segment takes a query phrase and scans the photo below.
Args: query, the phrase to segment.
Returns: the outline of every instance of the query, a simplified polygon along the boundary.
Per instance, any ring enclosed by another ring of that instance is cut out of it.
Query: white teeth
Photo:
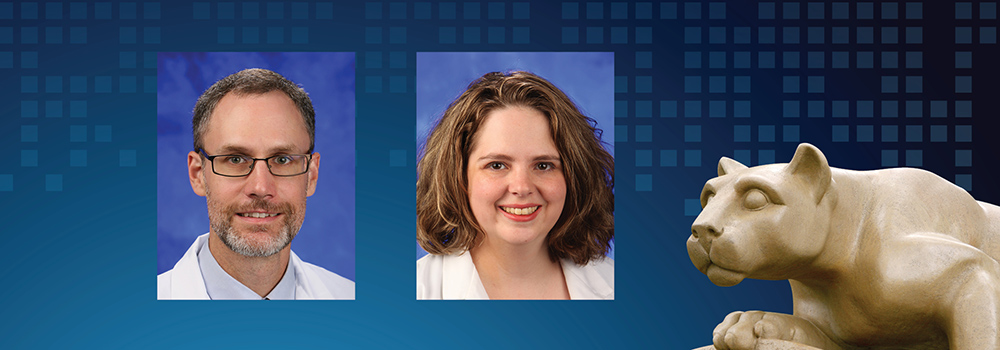
[[[270,217],[278,215],[277,213],[272,214],[264,213],[240,213],[237,215],[244,217],[261,218]]]
[[[505,212],[516,215],[529,215],[536,211],[539,207],[540,206],[536,206],[532,207],[520,208],[515,208],[501,207]]]

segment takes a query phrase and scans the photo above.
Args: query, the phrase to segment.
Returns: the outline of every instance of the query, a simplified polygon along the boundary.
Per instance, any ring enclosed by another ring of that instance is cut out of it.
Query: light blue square
[[[702,27],[684,27],[684,44],[700,44],[702,41]]]
[[[70,167],[87,167],[87,150],[70,150]]]
[[[775,150],[770,150],[763,149],[758,151],[758,164],[768,164],[775,163]]]
[[[797,76],[784,76],[782,80],[783,84],[782,83],[784,93],[800,93],[800,78]]]
[[[260,10],[259,7],[259,3],[255,2],[246,2],[242,4],[242,19],[259,19]]]
[[[637,192],[648,192],[653,190],[652,178],[652,174],[636,174],[635,180],[636,180],[635,186]]]
[[[693,69],[700,69],[702,66],[702,53],[695,51],[689,51],[684,53],[684,68]]]
[[[627,93],[628,91],[628,77],[626,76],[615,76],[614,86],[615,90],[615,93]]]
[[[38,167],[38,150],[21,150],[21,167]]]
[[[701,14],[701,3],[691,2],[684,2],[684,19],[701,19],[702,15]]]
[[[652,68],[652,62],[653,58],[652,52],[646,51],[639,51],[635,53],[635,68],[645,69]]]
[[[751,43],[751,32],[750,27],[734,27],[733,30],[733,42],[737,44],[747,44]]]
[[[831,19],[850,19],[849,10],[849,3],[845,2],[835,2],[832,4]]]
[[[955,101],[955,118],[972,118],[972,101]]]
[[[382,93],[382,80],[383,80],[381,76],[365,76],[365,93]]]
[[[407,166],[407,150],[390,150],[389,153],[389,163],[388,161],[390,167],[403,167]]]
[[[567,19],[579,19],[579,4],[575,2],[563,2],[562,5],[562,19],[566,20]]]
[[[972,191],[972,174],[955,174],[955,184],[959,186],[968,191]]]
[[[684,93],[701,93],[702,77],[698,76],[684,76]]]
[[[153,2],[151,3],[143,3],[144,9],[144,19],[161,19],[161,7],[159,2]]]
[[[647,101],[635,101],[635,116],[638,118],[651,118],[653,114],[652,101],[645,100]]]
[[[648,2],[640,2],[635,4],[635,19],[652,19],[653,9],[652,3]],[[676,19],[676,3],[661,3],[661,19]],[[673,8],[673,18],[668,18],[665,16],[663,16],[668,7]]]
[[[872,125],[857,125],[857,133],[856,137],[858,142],[874,142],[874,129]]]
[[[775,68],[775,52],[766,51],[758,52],[758,68]]]
[[[922,3],[918,2],[907,2],[905,5],[905,17],[908,19],[922,19]]]
[[[137,90],[137,80],[135,76],[119,76],[119,92],[124,93],[135,93]]]
[[[763,44],[775,44],[775,27],[759,27],[758,30],[758,43]]]
[[[614,101],[614,110],[616,118],[628,118],[628,101]]]
[[[635,150],[635,167],[652,167],[652,150]]]
[[[899,34],[899,29],[896,27],[881,27],[881,42],[884,44],[897,44],[899,39],[898,40]]]
[[[886,51],[881,53],[881,68],[898,68],[898,64],[899,58],[898,52],[892,51]]]
[[[872,118],[874,115],[874,101],[857,101],[856,107],[857,109],[857,118]]]
[[[69,142],[87,142],[87,125],[70,125],[70,133]]]
[[[955,30],[955,43],[960,44],[968,44],[972,43],[972,27],[956,27]]]
[[[733,53],[733,68],[751,68],[751,57],[750,52],[746,51],[738,51]]]
[[[701,125],[685,125],[684,130],[684,138],[685,142],[701,142]]]
[[[742,150],[738,149],[733,152],[733,159],[743,164],[751,164],[751,150]]]
[[[635,142],[652,142],[652,125],[635,125]]]
[[[63,101],[56,100],[54,101],[45,101],[45,118],[59,118],[63,117]]]
[[[418,2],[413,4],[414,13],[413,18],[420,20],[426,20],[431,19],[431,3],[427,2]],[[396,15],[402,16],[401,20],[405,18],[405,3],[400,3],[402,8],[403,13],[397,13]],[[390,7],[390,16],[392,16],[394,11]]]
[[[267,39],[267,44],[280,44],[284,42],[284,28],[280,27],[268,27],[266,31]]]
[[[629,35],[628,32],[628,27],[611,27],[611,44],[627,44]]]
[[[733,101],[734,118],[749,118],[751,115],[751,101]]]
[[[726,34],[727,28],[725,27],[709,27],[709,44],[725,44],[727,40],[727,32]]]
[[[881,101],[881,118],[898,118],[898,101]]]
[[[733,93],[751,93],[751,76],[734,76],[733,79]]]
[[[922,59],[923,57],[922,52],[915,52],[911,51],[905,53],[905,61],[906,59],[905,68],[923,68],[923,64]]]
[[[38,27],[21,27],[21,44],[38,44]]]
[[[798,2],[784,2],[783,5],[783,9],[782,14],[784,19],[800,19],[800,12],[801,10]]]
[[[376,2],[365,2],[365,18],[371,20],[382,19],[383,13],[382,15],[383,4]]]
[[[919,167],[923,166],[922,161],[922,150],[906,150],[905,153],[906,162],[905,165],[909,167]]]
[[[562,27],[562,44],[575,44],[579,43],[579,27]]]
[[[382,44],[382,27],[365,27],[365,43],[370,44]]]
[[[807,19],[824,19],[825,15],[824,3],[815,2],[811,2],[807,4]]]
[[[193,5],[192,17],[197,20],[206,20],[211,18],[210,3],[204,2],[195,2]]]
[[[955,52],[955,68],[972,68],[972,52],[966,51]]]
[[[821,118],[825,117],[825,101],[807,101],[807,118]]]
[[[957,2],[955,5],[955,19],[972,19],[972,2]]]
[[[121,27],[119,30],[119,42],[122,44],[135,44],[137,40],[137,31],[136,27]]]
[[[452,2],[439,3],[439,19],[456,19],[456,3]]]
[[[800,41],[800,31],[798,27],[784,27],[782,31],[782,43],[787,44],[798,44]]]
[[[981,27],[979,36],[981,44],[993,44],[997,43],[997,34],[996,27]]]
[[[404,27],[389,27],[389,44],[405,44],[407,40],[407,29]]]
[[[898,14],[899,10],[898,7],[898,3],[892,2],[888,2],[886,3],[882,3],[881,18],[884,19],[898,19]]]
[[[21,101],[21,118],[37,118],[39,114],[39,106],[38,101]]]
[[[604,44],[604,39],[603,35],[604,33],[604,27],[586,27],[586,44]]]
[[[676,150],[660,150],[660,167],[676,167],[677,163],[678,155]]]
[[[956,125],[955,128],[955,142],[972,142],[972,125]]]
[[[389,76],[389,93],[407,93],[407,76]]]
[[[87,27],[70,27],[70,43],[75,44],[83,44],[87,43]]]
[[[530,3],[526,2],[515,2],[512,6],[512,14],[513,19],[517,20],[530,19]]]
[[[305,44],[309,42],[309,32],[308,27],[292,27],[291,34],[291,42],[294,44]]]
[[[955,167],[972,167],[972,150],[955,150]]]
[[[874,10],[873,3],[869,2],[862,3],[857,3],[857,19],[874,19]]]
[[[135,167],[137,164],[137,155],[136,150],[120,150],[119,159],[119,167]]]
[[[800,101],[783,101],[783,118],[800,118]]]
[[[947,125],[932,125],[930,128],[930,142],[947,142],[948,138],[948,134]]]
[[[898,142],[898,126],[894,125],[881,125],[881,142]]]
[[[0,191],[7,192],[13,191],[13,174],[0,174]]]
[[[849,115],[849,101],[832,101],[831,106],[831,116],[834,118],[847,118]]]
[[[501,44],[505,43],[505,27],[488,27],[488,44]]]
[[[301,2],[293,2],[291,6],[291,15],[292,19],[309,19],[309,3]]]
[[[923,82],[922,76],[909,76],[905,77],[905,89],[906,93],[923,93],[922,85],[923,87],[922,81]]]
[[[980,4],[980,19],[997,19],[997,4],[994,2],[984,2]]]
[[[751,125],[734,125],[734,142],[751,142]]]
[[[972,76],[955,76],[955,93],[972,93]]]
[[[727,63],[726,57],[727,53],[720,51],[713,51],[709,53],[709,68],[717,69],[721,69],[726,68]]]
[[[923,142],[923,125],[907,125],[905,128],[906,132],[906,136],[905,138],[906,142]]]
[[[63,190],[63,176],[60,174],[45,174],[45,190],[51,192],[59,192]]]
[[[782,52],[783,60],[783,68],[796,69],[800,68],[800,56],[799,52],[790,51]]]
[[[881,167],[895,167],[899,165],[898,158],[898,150],[882,150],[881,155],[882,155],[881,160]]]
[[[684,167],[700,167],[702,162],[701,159],[701,150],[684,150]]]
[[[21,93],[37,93],[39,90],[38,84],[39,86],[38,77],[36,76],[21,76]]]
[[[621,142],[623,143],[628,141],[628,126],[626,125],[615,125],[615,141],[617,142]]]
[[[709,19],[726,19],[726,2],[709,2]]]
[[[635,44],[652,44],[652,27],[635,27],[635,39],[636,37]]]
[[[528,44],[530,41],[529,37],[530,35],[530,27],[515,27],[512,29],[513,33],[513,38],[512,42],[515,44]]]
[[[235,42],[235,28],[231,27],[219,27],[217,30],[217,42],[220,44],[231,44]]]
[[[874,57],[873,52],[866,51],[864,52],[857,52],[857,68],[873,68],[874,64]]]
[[[592,20],[600,20],[604,18],[603,9],[603,3],[597,2],[586,2],[587,14],[587,19]]]
[[[709,109],[708,113],[710,118],[722,118],[726,117],[727,113],[727,101],[709,101]]]
[[[841,51],[836,51],[831,53],[831,68],[849,68],[850,64],[849,53]]]
[[[898,93],[898,77],[894,76],[881,76],[881,93]]]
[[[775,19],[775,3],[771,2],[762,2],[758,4],[758,19]]]
[[[855,30],[857,30],[857,34],[856,43],[861,44],[870,44],[874,43],[874,31],[873,27],[859,27]]]
[[[807,79],[807,89],[808,93],[825,93],[825,76],[808,76]]]
[[[825,41],[825,29],[822,27],[809,27],[807,30],[807,40],[809,44],[823,44]]]
[[[923,39],[923,32],[922,27],[906,27],[906,36],[905,41],[909,44],[922,44],[923,42],[922,37]]]
[[[21,142],[38,142],[38,125],[21,125]]]
[[[758,125],[758,142],[774,142],[776,138],[776,129],[774,125]]]
[[[701,101],[684,101],[684,118],[700,118],[702,115],[702,106]]]
[[[676,118],[678,114],[677,113],[677,101],[660,101],[660,118]]]
[[[905,104],[906,111],[905,112],[905,116],[908,118],[921,118],[923,115],[923,105],[922,101],[906,101]]]
[[[948,101],[930,101],[930,118],[946,118],[948,115]]]
[[[726,93],[726,76],[709,76],[709,93]]]
[[[455,27],[440,27],[439,30],[439,43],[444,44],[452,44],[456,43],[456,33],[457,31]]]
[[[475,2],[463,2],[463,18],[467,20],[480,20],[481,16],[481,8],[479,3]]]

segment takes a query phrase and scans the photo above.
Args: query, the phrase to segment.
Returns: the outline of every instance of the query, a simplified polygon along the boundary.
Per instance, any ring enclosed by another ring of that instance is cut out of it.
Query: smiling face
[[[302,225],[306,206],[306,197],[313,194],[318,176],[319,154],[314,154],[306,174],[288,177],[277,177],[271,174],[263,161],[257,162],[249,175],[241,177],[224,177],[213,172],[211,162],[194,151],[188,155],[189,175],[193,189],[198,195],[206,196],[211,230],[227,247],[244,256],[270,256],[287,247]],[[209,156],[233,154],[256,158],[265,158],[280,154],[304,154],[308,152],[310,140],[302,116],[290,98],[280,90],[263,94],[249,95],[228,94],[220,100],[211,116],[203,137],[204,150]],[[224,158],[217,158],[218,163]]]
[[[559,219],[566,198],[566,186],[559,153],[553,140],[547,118],[539,111],[525,107],[506,107],[489,113],[476,135],[467,164],[468,191],[470,204],[474,217],[486,234],[486,239],[492,244],[503,243],[513,245],[536,244],[540,245]]]

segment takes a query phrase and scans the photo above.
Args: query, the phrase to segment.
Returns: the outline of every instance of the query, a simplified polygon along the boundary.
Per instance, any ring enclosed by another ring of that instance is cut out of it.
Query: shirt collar
[[[259,295],[227,273],[218,263],[211,253],[206,239],[204,244],[200,247],[197,255],[200,268],[209,297],[214,300],[227,299],[250,300],[258,300],[263,299]],[[279,282],[265,298],[273,300],[290,300],[295,298],[295,276],[294,265],[289,261],[283,276]]]

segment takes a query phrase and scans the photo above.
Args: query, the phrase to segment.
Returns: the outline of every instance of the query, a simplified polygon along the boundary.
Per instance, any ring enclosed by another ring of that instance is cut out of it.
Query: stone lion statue
[[[793,298],[793,314],[758,311],[732,312],[713,331],[713,346],[720,350],[753,349],[776,343],[826,349],[1000,349],[1000,207],[974,200],[965,190],[927,171],[910,168],[896,168],[870,171],[853,171],[830,167],[822,151],[809,144],[800,144],[789,164],[771,164],[749,168],[730,158],[719,159],[718,176],[706,182],[700,197],[703,210],[693,224],[687,247],[692,263],[717,286],[733,286],[748,278],[790,281]]]

